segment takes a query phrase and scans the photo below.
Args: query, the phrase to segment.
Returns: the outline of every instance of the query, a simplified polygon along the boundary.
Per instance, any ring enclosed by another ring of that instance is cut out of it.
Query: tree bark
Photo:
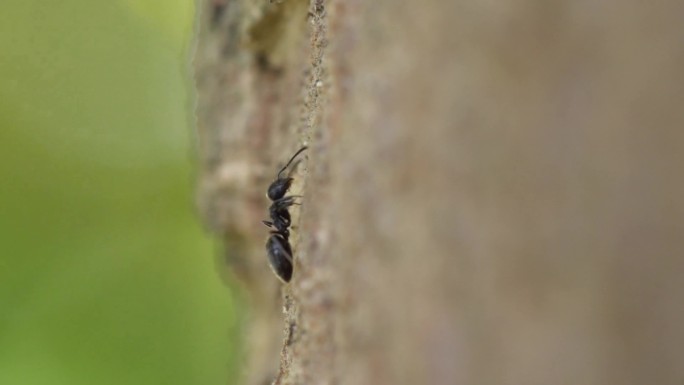
[[[203,166],[199,191],[200,206],[210,228],[225,242],[228,271],[243,284],[250,304],[246,384],[684,384],[684,177],[684,108],[683,2],[572,2],[529,0],[505,4],[477,1],[299,0],[266,1],[214,0],[203,3],[197,52],[198,120]],[[267,217],[266,189],[278,169],[303,143],[311,146],[295,171],[292,193],[303,194],[303,205],[292,207],[295,272],[290,284],[281,286],[269,270],[264,245],[268,231],[259,221]]]

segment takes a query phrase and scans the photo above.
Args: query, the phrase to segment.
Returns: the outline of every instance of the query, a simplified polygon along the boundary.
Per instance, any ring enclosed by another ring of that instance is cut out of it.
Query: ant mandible
[[[267,227],[275,229],[270,231],[270,236],[266,245],[270,267],[279,279],[286,283],[291,280],[293,269],[293,265],[292,250],[289,241],[289,229],[291,222],[291,217],[289,211],[289,207],[296,204],[295,198],[302,197],[297,195],[285,196],[293,181],[293,178],[289,176],[283,176],[283,173],[300,153],[307,149],[307,146],[302,146],[291,158],[288,162],[278,173],[275,180],[272,182],[267,191],[267,197],[273,202],[269,209],[270,221],[262,221]]]

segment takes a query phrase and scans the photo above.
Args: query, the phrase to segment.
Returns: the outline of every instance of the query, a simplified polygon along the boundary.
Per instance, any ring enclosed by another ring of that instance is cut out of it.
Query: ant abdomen
[[[266,248],[269,260],[270,267],[279,279],[286,283],[288,283],[291,279],[293,271],[293,266],[291,246],[286,238],[281,233],[273,232],[266,243]]]

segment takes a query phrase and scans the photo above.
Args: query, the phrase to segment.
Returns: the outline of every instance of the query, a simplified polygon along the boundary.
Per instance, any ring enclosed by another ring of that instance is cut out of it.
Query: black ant
[[[291,224],[291,218],[288,207],[296,205],[295,198],[302,197],[297,195],[285,196],[292,183],[293,178],[289,176],[283,176],[283,173],[300,153],[308,148],[304,146],[297,151],[283,168],[278,173],[275,180],[272,182],[267,191],[267,197],[273,202],[269,209],[271,221],[262,221],[267,227],[275,229],[270,231],[270,236],[266,244],[267,251],[270,265],[275,274],[285,283],[289,282],[292,276],[293,268],[293,263],[291,246],[289,242],[289,228]]]

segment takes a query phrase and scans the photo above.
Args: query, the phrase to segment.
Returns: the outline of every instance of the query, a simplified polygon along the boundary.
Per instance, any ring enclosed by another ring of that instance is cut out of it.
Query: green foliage
[[[221,284],[214,266],[212,243],[199,227],[193,207],[195,152],[188,59],[194,8],[193,1],[129,0],[97,1],[86,0],[4,0],[0,17],[0,304],[0,384],[90,384],[224,384],[236,376],[236,311],[232,294]]]

